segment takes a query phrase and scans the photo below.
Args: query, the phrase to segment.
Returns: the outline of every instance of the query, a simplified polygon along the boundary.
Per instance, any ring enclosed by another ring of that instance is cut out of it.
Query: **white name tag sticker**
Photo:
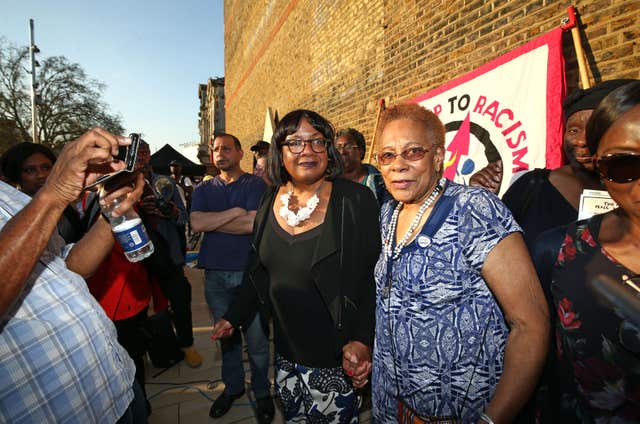
[[[578,220],[586,219],[598,214],[606,213],[618,207],[617,203],[612,200],[608,192],[604,190],[591,190],[585,189],[581,195]]]

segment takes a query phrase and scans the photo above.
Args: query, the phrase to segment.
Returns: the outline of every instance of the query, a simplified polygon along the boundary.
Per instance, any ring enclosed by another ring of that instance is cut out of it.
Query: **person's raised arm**
[[[505,349],[504,370],[491,401],[484,411],[496,424],[511,422],[527,401],[537,382],[547,354],[549,329],[549,317],[547,305],[528,252],[520,233],[512,233],[499,242],[490,252],[482,268],[482,274],[501,307],[510,330]]]
[[[98,220],[85,235],[85,236],[74,245],[66,259],[67,268],[79,274],[85,279],[90,277],[98,268],[112,249],[114,244],[114,238],[110,224],[106,221],[104,217],[100,216]],[[127,186],[122,187],[108,194],[101,202],[109,203],[113,199],[120,198],[126,196],[121,202],[117,208],[113,210],[114,215],[121,215],[133,207],[139,199],[143,191],[144,185],[144,178],[140,172],[135,182],[135,187]]]
[[[18,297],[33,268],[43,252],[66,206],[79,196],[84,186],[92,182],[105,172],[118,170],[124,167],[124,162],[114,162],[111,158],[117,154],[119,144],[131,143],[128,139],[118,138],[104,130],[97,128],[89,131],[76,140],[66,145],[55,164],[45,184],[34,196],[30,203],[10,220],[0,231],[0,243],[3,247],[3,252],[0,256],[0,274],[4,280],[0,287],[0,316],[4,316]]]

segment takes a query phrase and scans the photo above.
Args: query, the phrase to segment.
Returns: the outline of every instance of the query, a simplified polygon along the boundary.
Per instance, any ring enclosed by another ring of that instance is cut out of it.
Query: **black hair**
[[[30,142],[23,142],[13,146],[3,154],[0,160],[0,164],[3,174],[11,184],[20,184],[23,163],[31,156],[38,153],[42,154],[50,160],[52,164],[56,162],[56,157],[53,151],[47,147],[43,145]]]
[[[216,138],[223,137],[229,137],[232,139],[237,150],[242,150],[242,147],[239,139],[235,136],[231,134],[223,132],[215,132],[212,141],[212,145]]]
[[[640,81],[636,81],[625,85],[613,91],[605,97],[592,114],[587,123],[586,128],[586,142],[591,154],[596,154],[600,140],[608,130],[620,117],[633,108],[640,104]]]
[[[334,146],[334,136],[335,132],[332,124],[326,119],[314,111],[302,109],[298,109],[290,112],[283,117],[277,125],[272,137],[268,155],[267,174],[274,185],[285,185],[291,178],[284,166],[282,158],[282,144],[285,140],[287,136],[293,134],[299,129],[301,120],[304,119],[328,141],[327,146],[328,164],[325,178],[332,181],[343,173],[343,165],[341,156]]]
[[[351,138],[361,150],[361,155],[360,159],[363,160],[365,155],[366,148],[366,144],[365,139],[362,133],[357,130],[353,128],[346,128],[338,131],[336,135],[336,139],[342,136],[346,136]]]
[[[563,110],[565,122],[575,113],[584,110],[592,110],[596,109],[599,103],[610,93],[616,89],[627,84],[636,81],[632,79],[615,79],[602,82],[594,86],[587,89],[577,89],[571,92],[563,101]]]

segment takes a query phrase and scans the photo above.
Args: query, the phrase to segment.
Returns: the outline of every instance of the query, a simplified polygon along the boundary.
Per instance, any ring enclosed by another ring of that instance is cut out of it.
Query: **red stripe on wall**
[[[228,32],[229,27],[226,23],[231,21],[234,18],[235,12],[236,7],[239,1],[235,0],[237,1],[233,1],[231,6],[229,10],[229,16],[224,19],[225,23],[224,33],[225,37],[225,39]]]
[[[277,22],[264,43],[258,52],[254,57],[246,71],[244,73],[238,84],[231,95],[227,99],[225,107],[229,107],[241,88],[253,71],[255,67],[268,48],[275,37],[290,14],[297,4],[299,0],[291,0]]]

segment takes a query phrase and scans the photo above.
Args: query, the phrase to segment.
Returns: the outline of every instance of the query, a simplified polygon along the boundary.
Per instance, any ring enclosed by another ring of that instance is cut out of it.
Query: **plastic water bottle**
[[[137,262],[142,260],[151,255],[154,251],[154,246],[151,240],[149,239],[148,234],[141,219],[134,209],[131,209],[123,215],[114,217],[111,212],[118,208],[120,204],[125,198],[124,196],[114,200],[109,204],[101,207],[103,212],[110,222],[114,235],[122,247],[126,257],[131,262]]]

